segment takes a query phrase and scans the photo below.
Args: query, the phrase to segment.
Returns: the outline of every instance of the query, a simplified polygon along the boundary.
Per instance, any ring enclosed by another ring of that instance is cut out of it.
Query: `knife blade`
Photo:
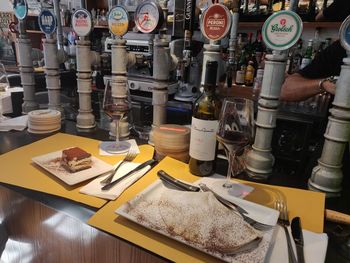
[[[303,234],[301,224],[300,217],[296,217],[292,219],[291,224],[291,230],[292,234],[296,247],[297,253],[298,263],[303,263],[305,262],[304,255],[304,245]]]
[[[159,170],[157,173],[157,174],[160,178],[161,179],[176,187],[178,187],[186,191],[199,192],[201,189],[199,187],[185,183],[171,176],[163,170]]]
[[[125,179],[126,178],[133,175],[137,172],[144,168],[145,167],[149,165],[155,164],[156,160],[152,159],[142,163],[130,171],[126,174],[120,177],[114,181],[108,184],[107,184],[100,189],[103,190],[108,190],[118,183]]]

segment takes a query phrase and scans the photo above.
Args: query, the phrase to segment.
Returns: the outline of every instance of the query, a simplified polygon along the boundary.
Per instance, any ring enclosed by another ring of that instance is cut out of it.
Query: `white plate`
[[[64,182],[69,185],[73,185],[95,177],[96,177],[113,169],[113,166],[91,155],[92,163],[92,167],[84,170],[73,173],[71,173],[64,168],[60,165],[60,161],[62,154],[62,150],[61,150],[32,158],[32,161],[40,166]]]
[[[276,226],[269,230],[264,232],[262,240],[257,248],[249,252],[243,253],[233,256],[222,255],[221,253],[217,253],[203,249],[187,242],[183,238],[176,236],[171,236],[165,231],[153,228],[147,224],[139,222],[136,218],[128,213],[129,204],[136,207],[140,202],[145,200],[149,201],[154,200],[159,200],[161,195],[168,187],[163,184],[160,180],[158,180],[140,193],[127,203],[122,205],[115,211],[117,214],[145,227],[173,239],[190,246],[201,251],[228,262],[263,262],[271,245],[273,244],[274,234]],[[241,206],[250,212],[254,211],[254,215],[258,215],[259,219],[264,219],[264,222],[268,222],[274,225],[276,225],[279,213],[275,210],[244,200],[239,199]]]

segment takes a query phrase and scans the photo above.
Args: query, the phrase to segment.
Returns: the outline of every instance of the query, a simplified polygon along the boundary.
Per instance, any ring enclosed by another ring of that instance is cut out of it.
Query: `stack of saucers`
[[[35,110],[28,113],[28,132],[38,134],[50,133],[61,129],[61,114],[59,111],[50,109],[45,109],[43,110]]]

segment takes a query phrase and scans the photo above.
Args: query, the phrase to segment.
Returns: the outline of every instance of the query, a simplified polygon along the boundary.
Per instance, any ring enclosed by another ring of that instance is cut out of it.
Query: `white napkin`
[[[24,130],[27,126],[28,116],[26,115],[24,115],[19,117],[7,119],[1,122],[0,123],[0,131],[5,131],[16,130],[20,131]]]
[[[133,149],[136,154],[139,154],[140,153],[139,148],[137,144],[135,139],[129,139],[131,140],[126,140],[127,143],[128,141],[131,145],[131,149]],[[99,155],[103,156],[107,156],[120,155],[127,154],[125,153],[119,154],[115,154],[109,153],[105,151],[99,147]],[[105,142],[101,142],[101,144],[109,143],[113,141],[105,141],[107,142],[103,141]]]
[[[317,263],[324,262],[325,260],[328,242],[328,238],[327,234],[323,233],[319,234],[307,230],[303,230],[304,244],[304,252],[305,262],[310,263]],[[287,243],[285,233],[282,227],[278,226],[276,236],[275,243],[270,252],[267,256],[265,262],[276,263],[285,262],[288,258],[288,254]],[[294,242],[291,243],[294,245]],[[294,250],[295,252],[295,245]]]
[[[99,183],[109,175],[109,174],[99,177],[91,182],[80,189],[80,193],[86,194],[110,200],[114,200],[120,196],[125,190],[146,173],[150,170],[151,166],[147,166],[142,169],[133,175],[123,180],[108,190],[105,191],[101,190],[102,185]],[[141,163],[129,163],[127,162],[120,167],[114,177],[113,181],[117,180],[120,177],[124,175],[139,165]],[[116,164],[117,165],[120,163]]]
[[[0,92],[0,96],[2,105],[2,113],[4,114],[8,113],[12,113],[13,111],[11,96],[11,92],[23,92],[23,88],[19,87],[13,87],[8,89],[4,92]]]

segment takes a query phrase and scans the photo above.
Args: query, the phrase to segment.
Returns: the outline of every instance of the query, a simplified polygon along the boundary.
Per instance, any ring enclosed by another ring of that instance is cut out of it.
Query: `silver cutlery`
[[[153,159],[144,162],[133,169],[126,174],[122,176],[108,184],[104,185],[101,189],[102,190],[108,190],[123,180],[133,175],[137,172],[144,168],[145,167],[149,165],[152,165],[156,163],[157,161]]]
[[[238,205],[226,199],[215,192],[208,187],[204,184],[203,183],[199,184],[199,187],[186,183],[175,178],[169,175],[169,174],[162,170],[161,170],[157,172],[157,174],[161,180],[175,187],[180,190],[187,191],[197,192],[201,191],[205,192],[209,191],[213,193],[214,197],[216,197],[217,200],[230,209],[239,213],[245,221],[255,228],[262,231],[267,230],[272,228],[273,226],[259,222],[247,216],[248,212],[245,209]]]
[[[292,219],[291,224],[291,228],[292,234],[296,247],[298,262],[299,263],[303,263],[305,262],[304,253],[304,242],[302,229],[301,224],[300,217],[296,217]]]
[[[101,180],[100,184],[105,185],[109,184],[113,179],[114,176],[120,167],[127,162],[132,162],[135,158],[137,155],[136,151],[134,149],[130,148],[130,149],[122,161],[112,170],[110,175],[104,179],[102,180]]]
[[[293,249],[292,245],[292,241],[288,230],[289,223],[288,214],[287,205],[284,200],[279,199],[275,201],[275,209],[279,211],[280,213],[278,223],[284,230],[286,237],[287,241],[288,253],[288,257],[289,263],[297,263],[297,262]]]

